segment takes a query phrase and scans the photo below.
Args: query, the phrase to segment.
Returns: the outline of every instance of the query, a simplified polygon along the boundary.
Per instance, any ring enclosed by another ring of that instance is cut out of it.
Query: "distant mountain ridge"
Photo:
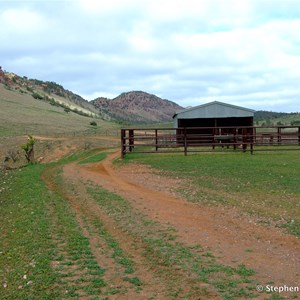
[[[162,99],[157,96],[141,91],[132,91],[130,92],[122,93],[122,94],[113,99],[109,99],[101,97],[91,101],[95,107],[114,118],[125,122],[132,123],[145,123],[164,122],[168,122],[172,120],[172,116],[174,115],[176,111],[184,109],[174,102],[170,101],[171,100]]]
[[[47,102],[52,105],[61,106],[66,112],[71,111],[81,115],[99,118],[109,121],[115,121],[130,124],[143,124],[168,122],[172,121],[172,116],[177,112],[184,109],[184,108],[172,101],[159,98],[158,96],[141,91],[137,91],[125,92],[113,99],[102,97],[97,98],[89,102],[80,96],[66,89],[62,86],[54,82],[44,81],[33,79],[29,79],[25,76],[22,77],[15,74],[4,71],[0,68],[0,84],[4,85],[6,89],[16,91],[21,94],[31,95],[35,99]],[[281,113],[269,111],[256,111],[254,115],[254,120],[256,125],[296,125],[300,124],[300,113]]]
[[[114,121],[125,123],[143,123],[170,122],[175,112],[184,108],[169,100],[162,99],[152,94],[140,91],[135,91],[123,93],[114,99],[110,99],[101,97],[89,102],[80,96],[66,89],[62,86],[54,82],[38,80],[39,79],[29,79],[25,76],[21,77],[13,73],[5,72],[0,66],[0,83],[4,84],[9,89],[25,94],[32,95],[35,99],[47,102],[52,105],[63,107],[67,111],[69,110],[82,115],[99,117],[105,120]]]

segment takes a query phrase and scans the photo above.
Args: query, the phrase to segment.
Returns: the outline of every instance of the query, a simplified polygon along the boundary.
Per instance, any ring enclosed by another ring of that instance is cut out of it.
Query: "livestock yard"
[[[121,129],[121,153],[123,158],[126,153],[153,153],[176,152],[183,152],[186,156],[188,152],[206,152],[222,150],[240,150],[245,151],[249,150],[252,154],[254,151],[293,150],[300,150],[300,126],[227,126],[225,127],[193,127],[171,128],[139,128]]]

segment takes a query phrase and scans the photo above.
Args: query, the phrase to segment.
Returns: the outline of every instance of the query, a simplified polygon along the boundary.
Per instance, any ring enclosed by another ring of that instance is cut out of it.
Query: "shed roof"
[[[250,109],[225,103],[217,101],[212,102],[208,103],[197,106],[180,111],[176,113],[173,117],[174,118],[176,117],[181,119],[204,118],[215,118],[238,117],[253,117],[255,110]]]

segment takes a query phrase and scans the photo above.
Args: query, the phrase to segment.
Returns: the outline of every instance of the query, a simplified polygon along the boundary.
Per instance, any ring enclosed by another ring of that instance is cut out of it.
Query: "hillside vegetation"
[[[31,94],[23,93],[18,90],[10,90],[2,84],[0,84],[0,136],[15,136],[27,134],[51,134],[49,135],[57,134],[79,132],[96,129],[89,124],[95,120],[99,128],[106,129],[113,128],[117,128],[116,124],[101,119],[83,115],[70,111],[66,111],[62,106],[52,105],[48,102],[33,98]]]
[[[25,76],[21,77],[13,73],[3,72],[0,66],[0,82],[9,90],[13,91],[17,91],[22,94],[26,94],[30,95],[35,99],[43,101],[48,103],[54,106],[58,106],[64,108],[66,112],[72,111],[76,113],[81,115],[95,117],[99,116],[105,119],[108,116],[103,115],[90,103],[86,100],[70,91],[66,90],[60,85],[54,82],[44,81],[39,80],[35,79],[29,79]]]
[[[268,111],[256,111],[254,115],[254,119],[255,125],[300,125],[300,114],[299,112],[289,113],[284,113]]]

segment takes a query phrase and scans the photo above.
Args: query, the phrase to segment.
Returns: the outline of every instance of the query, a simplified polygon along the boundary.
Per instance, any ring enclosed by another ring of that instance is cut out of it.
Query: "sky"
[[[282,112],[300,112],[300,9],[299,0],[49,0],[0,0],[0,66],[6,71],[30,78],[55,82],[88,100],[103,97],[113,98],[124,92],[135,91],[144,91],[175,102],[184,107],[200,105],[212,101],[220,101],[257,110],[268,110]]]

